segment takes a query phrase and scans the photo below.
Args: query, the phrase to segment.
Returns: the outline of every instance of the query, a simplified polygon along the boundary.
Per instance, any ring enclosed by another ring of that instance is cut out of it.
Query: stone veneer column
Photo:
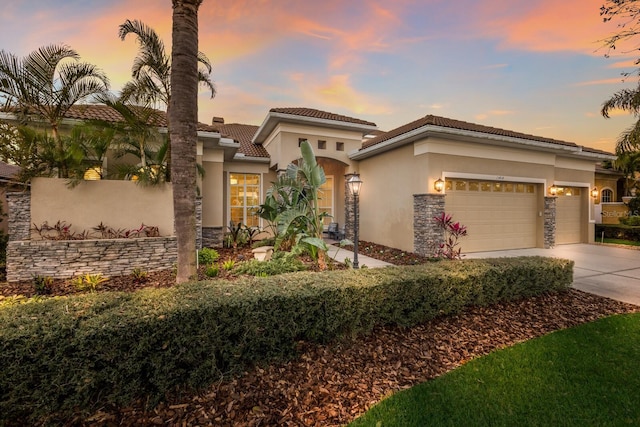
[[[223,227],[202,227],[202,246],[211,248],[218,247],[222,247],[223,243],[223,238],[224,234]]]
[[[441,194],[417,194],[413,196],[414,198],[414,252],[423,256],[433,256],[444,238],[444,232],[437,224],[433,218],[441,214],[445,211],[445,195]]]
[[[349,178],[354,174],[347,174],[344,181],[345,183],[345,238],[353,241],[355,229],[354,228],[354,218],[355,214],[354,205],[354,197],[351,192],[347,183]],[[359,217],[358,220],[359,223]]]
[[[202,197],[196,197],[195,208],[196,206],[195,222],[196,220],[196,249],[198,250],[202,249],[203,245],[202,219]]]
[[[557,197],[544,197],[544,248],[547,249],[551,248],[555,246],[556,228],[556,203]]]
[[[6,194],[8,206],[8,236],[10,241],[17,241],[30,240],[31,218],[31,197],[30,192],[14,192]]]

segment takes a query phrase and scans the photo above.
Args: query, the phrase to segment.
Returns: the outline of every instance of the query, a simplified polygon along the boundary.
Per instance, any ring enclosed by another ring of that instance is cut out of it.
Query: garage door
[[[461,239],[462,252],[472,252],[536,247],[537,241],[538,203],[537,193],[538,189],[536,184],[469,180],[457,179],[446,179],[446,189],[445,208],[446,212],[452,214],[455,220],[468,227],[468,236]]]
[[[585,193],[583,189],[572,187],[567,187],[563,188],[559,188],[557,193],[556,212],[556,244],[561,244],[580,243],[582,232],[582,198]]]

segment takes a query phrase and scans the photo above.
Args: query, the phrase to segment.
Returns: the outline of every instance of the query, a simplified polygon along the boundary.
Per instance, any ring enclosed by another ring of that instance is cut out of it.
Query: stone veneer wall
[[[444,234],[433,218],[441,214],[445,211],[445,196],[441,194],[415,194],[414,199],[414,252],[423,256],[433,256],[444,238]]]
[[[202,246],[211,248],[216,247],[222,247],[224,234],[223,227],[202,227]]]
[[[354,225],[355,210],[354,201],[354,197],[349,188],[348,183],[348,179],[353,175],[348,173],[345,177],[345,238],[354,241],[355,234]],[[357,226],[359,227],[359,221],[360,213],[358,216],[358,222]]]
[[[198,250],[202,249],[203,245],[202,217],[202,197],[196,197],[195,208],[196,212],[195,216],[196,226],[196,249]]]
[[[12,193],[7,193],[8,213],[8,236],[10,241],[29,240],[30,238],[31,220],[31,196],[30,192],[16,192]]]
[[[32,280],[37,275],[58,278],[69,278],[82,274],[101,274],[106,277],[130,274],[135,267],[148,272],[169,269],[177,262],[177,244],[176,237],[171,237],[61,241],[39,240],[9,242],[7,249],[7,281],[11,282]]]
[[[547,249],[551,248],[555,246],[556,228],[556,203],[557,197],[544,197],[544,248]]]

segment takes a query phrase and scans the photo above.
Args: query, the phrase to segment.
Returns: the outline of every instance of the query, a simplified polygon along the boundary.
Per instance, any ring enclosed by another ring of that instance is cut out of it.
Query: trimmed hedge
[[[265,278],[245,278],[234,281],[217,280],[183,285],[168,289],[145,290],[134,293],[103,293],[53,299],[0,308],[0,420],[35,421],[49,414],[82,408],[87,411],[104,404],[124,404],[144,395],[153,403],[178,387],[202,387],[254,364],[292,357],[297,340],[324,342],[343,336],[370,332],[377,324],[411,326],[444,314],[458,313],[467,305],[485,305],[568,288],[572,281],[573,261],[536,257],[432,263],[418,266],[336,271],[317,273],[300,272]]]
[[[605,238],[620,239],[634,241],[640,241],[640,226],[633,226],[621,224],[596,224],[595,231],[595,240],[598,241],[602,236],[603,231]]]

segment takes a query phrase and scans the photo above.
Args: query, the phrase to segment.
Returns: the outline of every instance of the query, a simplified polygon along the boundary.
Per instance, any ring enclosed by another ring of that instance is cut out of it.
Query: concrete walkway
[[[552,249],[526,249],[475,253],[467,254],[465,258],[515,257],[516,256],[543,256],[570,259],[575,262],[573,287],[583,291],[629,303],[640,305],[640,250],[631,248],[592,244],[572,244],[570,245],[560,245]]]
[[[352,263],[354,259],[354,252],[349,249],[353,249],[353,246],[349,246],[342,248],[332,245],[338,241],[329,239],[325,239],[325,241],[329,247],[328,256],[338,262],[343,263],[347,257]],[[369,257],[359,253],[358,256],[359,267],[376,268],[391,266],[392,264]]]

